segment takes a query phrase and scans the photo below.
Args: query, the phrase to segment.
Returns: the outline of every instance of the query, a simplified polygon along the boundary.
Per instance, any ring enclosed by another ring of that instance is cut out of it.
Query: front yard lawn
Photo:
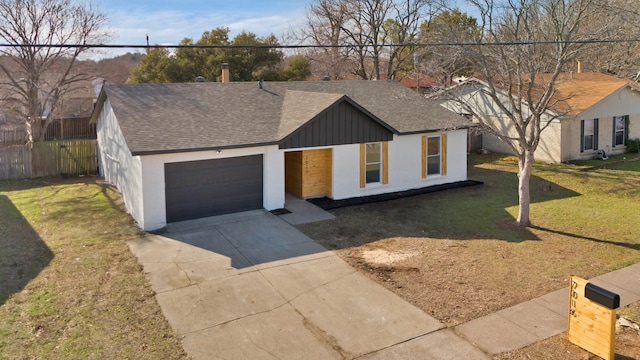
[[[484,185],[332,210],[337,220],[299,226],[302,231],[336,252],[352,265],[450,327],[567,286],[570,274],[588,278],[640,262],[640,161],[623,161],[596,168],[572,165],[536,165],[532,182],[532,227],[522,229],[514,225],[517,208],[516,160],[512,157],[471,155],[468,178],[484,181]],[[94,178],[68,180],[0,181],[0,359],[70,358],[93,359],[186,359],[179,340],[162,315],[145,276],[125,242],[141,235],[123,209],[120,197],[113,188]],[[584,358],[584,352],[566,343],[562,337],[556,337],[499,358]],[[621,337],[622,355],[633,356],[638,353],[637,334],[629,333]],[[640,320],[640,307],[636,304],[620,311],[636,321]]]
[[[148,282],[135,258],[128,249],[126,241],[140,235],[127,214],[123,211],[119,195],[109,186],[94,178],[68,180],[0,181],[0,293],[0,359],[182,359],[186,357],[179,340],[163,316]]]
[[[531,219],[534,226],[525,229],[515,226],[517,211],[517,164],[515,158],[497,155],[471,155],[469,159],[469,179],[484,181],[484,185],[416,196],[385,202],[341,208],[330,211],[336,216],[335,221],[301,225],[301,230],[330,249],[334,249],[342,258],[389,289],[449,326],[454,326],[568,286],[569,276],[574,275],[589,278],[640,262],[640,161],[619,162],[603,168],[593,168],[584,166],[536,164],[531,185]]]

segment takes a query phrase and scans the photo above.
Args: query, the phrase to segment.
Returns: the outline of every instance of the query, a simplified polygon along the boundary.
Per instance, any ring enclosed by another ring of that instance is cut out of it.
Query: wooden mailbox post
[[[568,332],[569,341],[606,360],[613,360],[615,355],[615,335],[616,310],[619,306],[620,300],[619,295],[591,284],[586,280],[572,275],[570,282],[570,294]]]

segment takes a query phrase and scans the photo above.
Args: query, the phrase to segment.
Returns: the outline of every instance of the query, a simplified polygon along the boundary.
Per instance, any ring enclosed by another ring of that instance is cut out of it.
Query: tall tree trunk
[[[518,186],[519,204],[519,208],[517,222],[519,226],[530,226],[530,181],[534,160],[534,155],[532,151],[526,150],[519,158],[518,164],[519,168],[518,175],[519,181]]]
[[[32,124],[30,121],[27,121],[23,124],[25,125],[26,137],[26,143],[31,146],[34,142],[35,140],[33,131],[34,131]]]

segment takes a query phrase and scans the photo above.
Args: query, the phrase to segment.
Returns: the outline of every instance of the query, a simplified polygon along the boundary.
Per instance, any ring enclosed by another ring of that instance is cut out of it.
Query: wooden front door
[[[309,150],[290,152],[285,153],[285,190],[301,198],[305,198],[323,196],[331,196],[332,192],[332,149],[322,149],[318,150]]]

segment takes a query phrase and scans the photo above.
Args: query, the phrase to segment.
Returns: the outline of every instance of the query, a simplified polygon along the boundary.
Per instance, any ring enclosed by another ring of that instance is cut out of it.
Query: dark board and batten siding
[[[363,143],[371,142],[388,141],[393,140],[393,133],[362,111],[348,102],[344,101],[324,111],[299,129],[288,136],[279,144],[279,149],[288,149]]]
[[[258,155],[240,157],[173,163],[165,163],[165,186],[167,223],[200,218],[263,208],[263,155]]]

